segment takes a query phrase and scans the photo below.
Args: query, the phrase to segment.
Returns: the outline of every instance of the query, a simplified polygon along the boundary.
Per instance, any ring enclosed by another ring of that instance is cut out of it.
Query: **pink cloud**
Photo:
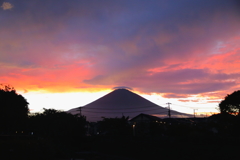
[[[190,95],[182,94],[168,93],[164,94],[163,93],[162,97],[167,98],[186,98]]]

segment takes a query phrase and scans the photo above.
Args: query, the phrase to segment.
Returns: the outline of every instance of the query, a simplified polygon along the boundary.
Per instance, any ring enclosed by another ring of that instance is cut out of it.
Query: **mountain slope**
[[[162,117],[167,117],[168,115],[168,109],[167,109],[155,104],[148,100],[128,90],[124,89],[116,89],[108,94],[82,107],[81,108],[81,114],[82,114],[86,116],[88,121],[98,121],[102,119],[101,117],[112,118],[126,116],[130,116],[128,117],[132,118],[136,116],[141,113],[143,113],[157,116]],[[172,117],[179,117],[186,116],[188,115],[183,113],[177,112],[172,110],[171,113]],[[79,108],[75,108],[70,110],[67,112],[74,114],[80,113]]]

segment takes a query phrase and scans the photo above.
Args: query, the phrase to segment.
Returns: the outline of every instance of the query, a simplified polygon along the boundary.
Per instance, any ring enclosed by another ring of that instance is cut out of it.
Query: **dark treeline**
[[[221,113],[207,118],[172,118],[162,119],[143,114],[148,120],[143,121],[136,118],[130,119],[124,116],[113,118],[103,117],[101,121],[97,122],[87,122],[85,115],[74,115],[53,109],[43,109],[42,113],[29,114],[28,103],[26,99],[15,91],[15,89],[9,86],[3,86],[0,89],[0,159],[71,159],[75,158],[89,160],[91,159],[96,160],[107,160],[114,159],[119,160],[156,159],[156,157],[163,159],[239,159],[238,152],[240,148],[240,121],[239,110],[230,107],[239,102],[229,95],[221,103]],[[239,97],[234,93],[234,97]],[[234,104],[229,102],[234,101]]]
[[[13,159],[17,158],[32,159],[45,159],[64,158],[71,157],[78,147],[85,135],[86,131],[86,119],[84,116],[74,115],[65,112],[52,109],[44,109],[44,113],[39,113],[31,114],[23,121],[16,122],[15,120],[14,124],[6,128],[1,128],[0,141],[0,158],[5,158]],[[8,122],[4,123],[8,125]]]
[[[58,111],[53,109],[44,109],[44,113],[36,113],[29,116],[28,131],[31,134],[37,135],[38,136],[54,138],[59,137],[72,137],[81,136],[85,135],[85,129],[86,119],[84,116],[74,115],[62,111]]]
[[[43,113],[38,113],[30,114],[27,101],[22,95],[18,94],[14,88],[10,86],[6,85],[0,85],[0,159],[15,159],[19,158],[28,159],[49,159],[69,157],[74,152],[78,145],[85,135],[86,131],[86,117],[78,115],[73,115],[62,111],[58,111],[54,109],[44,109]]]
[[[86,117],[77,115],[72,115],[68,113],[51,109],[44,109],[43,113],[30,114],[27,119],[24,120],[24,126],[21,120],[19,123],[15,122],[15,125],[5,129],[1,129],[0,142],[0,158],[8,158],[13,159],[21,157],[25,159],[45,159],[64,158],[68,158],[76,152],[78,147],[80,147],[79,143],[80,144],[84,137],[86,132]]]

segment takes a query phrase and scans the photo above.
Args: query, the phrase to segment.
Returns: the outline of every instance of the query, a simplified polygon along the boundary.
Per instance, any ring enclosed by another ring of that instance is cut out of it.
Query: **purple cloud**
[[[121,83],[127,84],[127,86],[131,86],[133,88],[137,88],[142,91],[147,92],[167,93],[186,94],[198,94],[206,92],[211,92],[215,91],[222,90],[233,87],[237,83],[234,81],[227,81],[230,79],[236,79],[240,74],[236,75],[237,74],[210,73],[208,70],[196,69],[184,69],[182,70],[177,70],[173,71],[163,72],[156,73],[152,75],[148,75],[147,73],[132,73],[130,77],[130,75],[120,77],[112,75],[110,76],[98,76],[90,80],[85,80],[85,82],[90,84],[111,85]]]

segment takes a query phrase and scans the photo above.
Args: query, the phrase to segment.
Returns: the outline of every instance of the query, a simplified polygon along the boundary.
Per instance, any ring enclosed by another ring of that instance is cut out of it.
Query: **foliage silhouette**
[[[74,115],[61,111],[60,111],[53,109],[44,109],[44,113],[36,113],[30,116],[29,123],[30,123],[30,127],[33,133],[39,136],[52,138],[67,137],[83,136],[85,134],[85,130],[86,118],[83,116]]]
[[[239,115],[240,107],[240,90],[236,91],[235,91],[229,95],[226,96],[225,99],[220,102],[219,107],[221,114],[226,114]]]
[[[107,118],[103,117],[103,120],[99,122],[99,130],[101,134],[108,135],[113,135],[117,136],[122,135],[130,135],[131,133],[131,127],[128,122],[129,117],[122,116],[121,118]]]
[[[7,134],[14,133],[18,130],[24,130],[29,111],[28,104],[29,104],[25,98],[22,95],[18,94],[14,88],[8,85],[0,85],[0,130],[2,134]]]

